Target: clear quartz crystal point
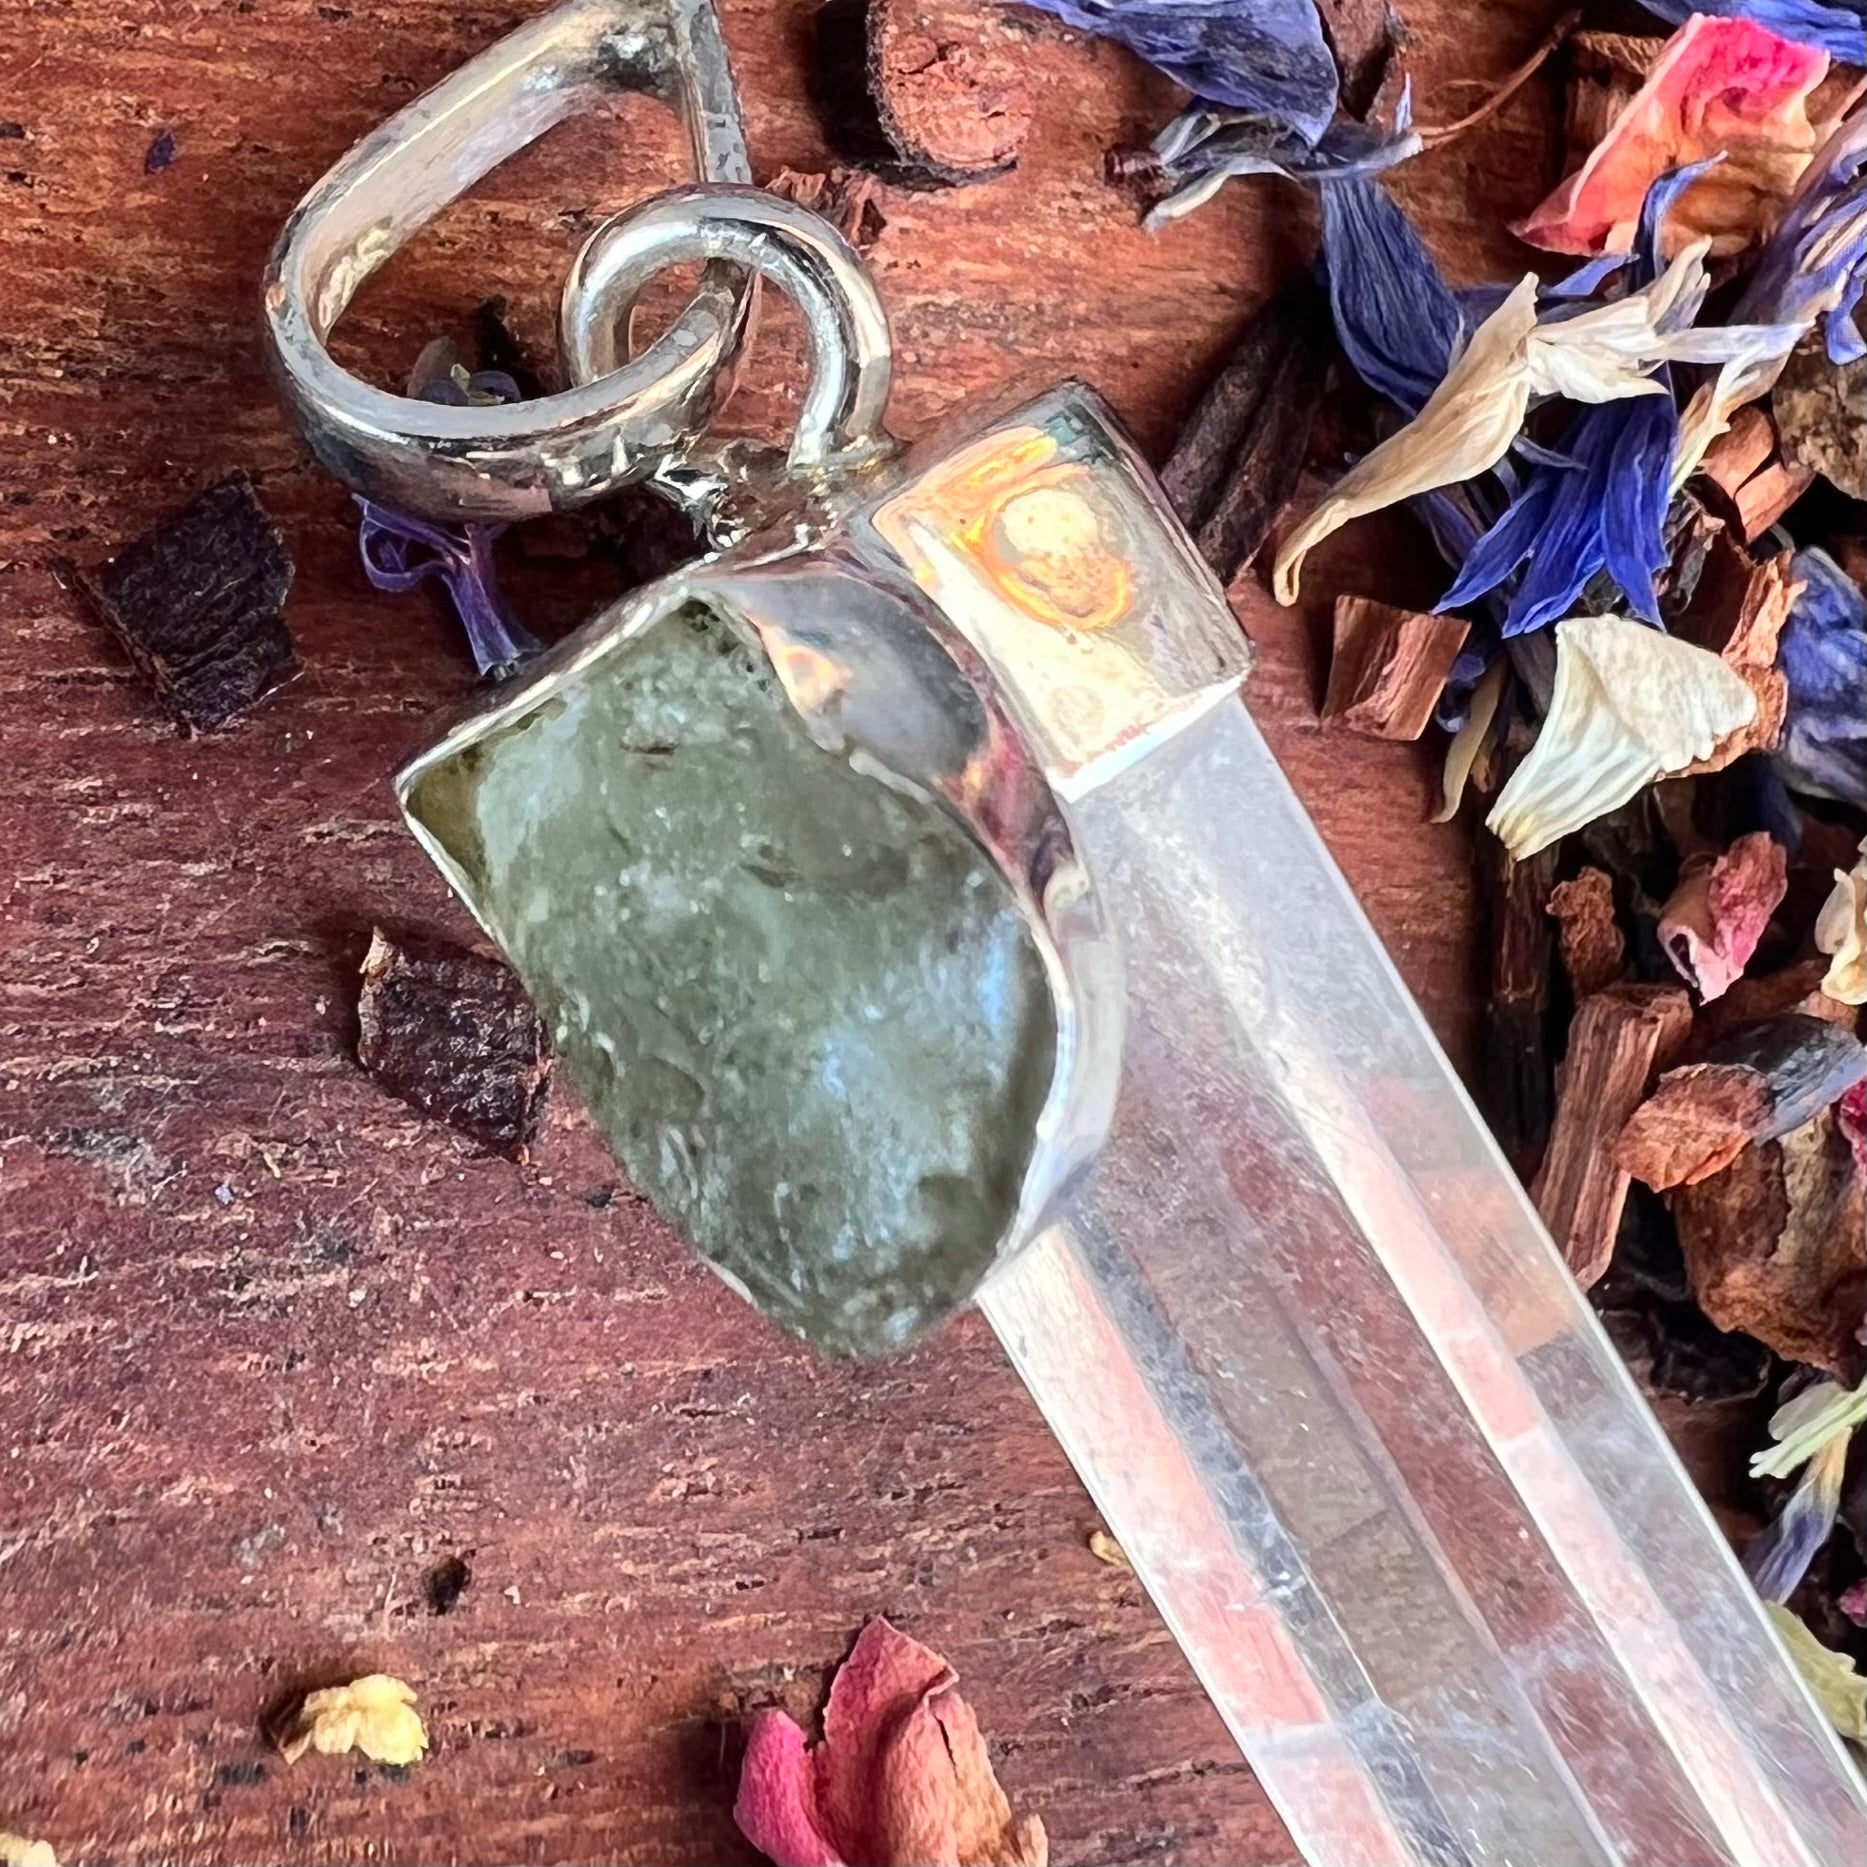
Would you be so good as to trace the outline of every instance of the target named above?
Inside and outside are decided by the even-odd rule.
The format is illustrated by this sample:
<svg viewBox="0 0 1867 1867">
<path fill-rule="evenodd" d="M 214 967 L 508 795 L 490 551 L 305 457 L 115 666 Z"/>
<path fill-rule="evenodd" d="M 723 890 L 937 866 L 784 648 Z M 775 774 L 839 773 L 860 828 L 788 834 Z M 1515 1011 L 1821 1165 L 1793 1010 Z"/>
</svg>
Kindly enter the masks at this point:
<svg viewBox="0 0 1867 1867">
<path fill-rule="evenodd" d="M 989 1270 L 978 1300 L 1299 1844 L 1318 1867 L 1724 1867 L 1830 1867 L 1867 1858 L 1862 1784 L 1768 1626 L 1754 1596 L 1237 697 L 1248 655 L 1221 594 L 1099 402 L 1067 386 L 948 451 L 917 459 L 807 551 L 727 560 L 656 599 L 667 624 L 695 596 L 753 630 L 815 738 L 753 747 L 744 690 L 721 691 L 669 729 L 745 736 L 747 785 L 795 786 L 815 816 L 862 818 L 843 781 L 910 769 L 901 720 L 972 705 L 923 669 L 904 703 L 865 715 L 815 627 L 842 615 L 893 650 L 945 630 L 970 645 L 1062 816 L 997 844 L 1013 742 L 987 733 L 893 821 L 877 810 L 851 848 L 933 839 L 932 887 L 995 873 L 970 921 L 921 893 L 885 905 L 911 958 L 917 916 L 979 955 L 946 1010 L 957 1054 L 935 1070 L 907 997 L 896 1100 L 959 1149 L 941 1171 L 970 1177 L 942 1271 L 896 1336 L 949 1307 Z M 599 878 L 582 850 L 541 841 L 533 878 L 498 899 L 461 795 L 463 760 L 494 731 L 479 721 L 404 774 L 403 798 L 420 835 L 565 1031 L 573 1064 L 622 1158 L 727 1273 L 784 1320 L 838 1346 L 885 1346 L 902 1263 L 782 1238 L 778 1182 L 798 1077 L 781 1052 L 847 1015 L 864 963 L 826 948 L 818 1001 L 739 997 L 746 1079 L 713 1144 L 747 1150 L 734 1245 L 709 1232 L 696 1163 L 647 1158 L 625 1067 L 612 1108 L 590 1047 L 655 1049 L 648 1106 L 671 1109 L 692 1090 L 656 1077 L 679 1047 L 644 1011 L 620 1040 L 617 994 L 646 993 L 680 953 L 633 954 L 631 925 L 565 903 Z M 506 735 L 562 732 L 567 682 L 642 622 L 642 604 L 593 628 L 494 719 Z M 654 862 L 692 903 L 710 883 L 742 888 L 719 851 L 728 820 L 695 793 Z M 518 866 L 550 800 L 549 760 L 501 805 L 507 860 Z M 877 753 L 803 779 L 832 715 Z M 1010 982 L 995 1037 L 979 1017 L 989 954 Z M 984 1082 L 989 1120 L 956 1144 L 948 1116 Z M 835 1122 L 823 1108 L 795 1110 L 799 1140 L 835 1150 Z M 734 904 L 714 929 L 756 948 L 755 912 Z M 602 726 L 617 757 L 647 719 L 627 708 Z M 797 1295 L 816 1279 L 838 1284 L 827 1322 Z M 936 793 L 969 836 L 945 837 L 923 806 Z M 805 848 L 821 827 L 770 806 L 786 835 Z M 725 1051 L 697 1054 L 686 1033 L 686 1074 L 701 1081 Z M 865 1282 L 895 1294 L 850 1329 Z M 1035 945 L 1027 952 L 1002 923 L 1014 903 Z"/>
</svg>

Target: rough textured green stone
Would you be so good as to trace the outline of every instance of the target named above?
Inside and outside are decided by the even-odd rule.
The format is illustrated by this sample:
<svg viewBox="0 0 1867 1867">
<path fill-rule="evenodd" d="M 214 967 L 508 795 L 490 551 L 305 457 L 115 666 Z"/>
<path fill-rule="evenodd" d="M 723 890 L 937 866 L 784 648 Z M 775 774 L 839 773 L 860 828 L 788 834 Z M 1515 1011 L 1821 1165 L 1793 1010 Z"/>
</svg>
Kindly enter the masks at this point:
<svg viewBox="0 0 1867 1867">
<path fill-rule="evenodd" d="M 408 804 L 466 874 L 469 896 L 554 1028 L 565 1062 L 629 1176 L 702 1252 L 784 1325 L 832 1351 L 866 1353 L 893 1348 L 970 1297 L 1016 1207 L 1054 1059 L 1055 1023 L 1041 959 L 1010 893 L 958 826 L 934 806 L 865 777 L 811 741 L 762 658 L 716 618 L 689 609 L 599 661 L 538 706 L 425 773 Z"/>
</svg>

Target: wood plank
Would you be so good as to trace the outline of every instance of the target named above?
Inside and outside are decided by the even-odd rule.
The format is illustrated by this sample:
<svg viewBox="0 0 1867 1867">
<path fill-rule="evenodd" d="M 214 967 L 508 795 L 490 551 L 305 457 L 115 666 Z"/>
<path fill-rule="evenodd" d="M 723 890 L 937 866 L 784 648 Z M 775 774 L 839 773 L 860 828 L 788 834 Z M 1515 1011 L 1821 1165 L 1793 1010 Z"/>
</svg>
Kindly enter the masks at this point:
<svg viewBox="0 0 1867 1867">
<path fill-rule="evenodd" d="M 385 780 L 471 687 L 453 627 L 427 600 L 378 597 L 360 575 L 350 500 L 304 458 L 273 401 L 257 330 L 262 259 L 296 197 L 354 140 L 537 2 L 68 0 L 9 19 L 0 249 L 1 822 L 9 851 L 0 974 L 0 1592 L 1 1819 L 79 1861 L 747 1861 L 729 1817 L 740 1709 L 776 1697 L 805 1713 L 864 1616 L 882 1610 L 955 1661 L 1016 1805 L 1043 1815 L 1060 1861 L 1289 1861 L 1291 1844 L 1139 1587 L 1090 1554 L 1091 1506 L 977 1319 L 885 1367 L 833 1366 L 776 1334 L 686 1254 L 626 1189 L 565 1096 L 525 1168 L 490 1158 L 381 1093 L 355 1065 L 355 981 L 372 929 L 471 936 L 396 818 Z M 1076 373 L 1103 389 L 1157 458 L 1249 314 L 1311 259 L 1314 201 L 1283 184 L 1245 184 L 1155 237 L 1103 175 L 1104 151 L 1145 138 L 1180 100 L 1119 50 L 1018 15 L 1038 120 L 1017 175 L 962 191 L 888 191 L 874 260 L 898 338 L 896 425 L 913 437 L 964 401 Z M 1315 718 L 1334 587 L 1430 601 L 1386 582 L 1420 557 L 1418 535 L 1398 520 L 1353 528 L 1318 555 L 1302 609 L 1280 612 L 1248 578 L 1234 598 L 1263 655 L 1251 703 L 1398 961 L 1456 1053 L 1469 1048 L 1472 916 L 1465 833 L 1425 825 L 1434 760 L 1426 747 L 1346 742 Z M 236 468 L 251 472 L 300 566 L 289 614 L 304 674 L 223 737 L 180 741 L 113 645 L 55 584 L 55 557 L 94 565 L 189 493 Z M 680 132 L 658 105 L 626 99 L 501 168 L 369 284 L 339 350 L 386 384 L 493 291 L 543 350 L 564 265 L 604 213 L 683 177 Z M 1491 121 L 1394 181 L 1458 283 L 1517 274 L 1523 256 L 1502 229 L 1554 180 L 1551 91 L 1531 85 Z M 310 1759 L 287 1772 L 259 1741 L 260 1715 L 290 1689 L 377 1666 L 418 1683 L 438 1750 L 406 1783 Z M 760 176 L 833 164 L 805 88 L 814 0 L 729 0 L 725 11 Z M 1420 95 L 1508 71 L 1542 27 L 1541 9 L 1411 0 L 1409 57 Z M 796 322 L 774 309 L 733 411 L 737 425 L 780 432 L 802 373 Z M 469 1549 L 473 1581 L 450 1614 L 429 1613 L 424 1578 Z M 528 623 L 563 627 L 577 609 L 532 578 Z M 150 174 L 144 156 L 165 131 L 175 158 Z"/>
</svg>

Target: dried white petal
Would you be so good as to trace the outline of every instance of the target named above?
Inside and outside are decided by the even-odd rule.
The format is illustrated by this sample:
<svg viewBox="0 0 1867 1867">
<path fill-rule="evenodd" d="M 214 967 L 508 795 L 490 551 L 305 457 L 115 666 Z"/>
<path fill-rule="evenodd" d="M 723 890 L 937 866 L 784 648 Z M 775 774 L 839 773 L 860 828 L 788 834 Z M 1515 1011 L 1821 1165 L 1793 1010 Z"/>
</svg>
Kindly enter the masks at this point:
<svg viewBox="0 0 1867 1867">
<path fill-rule="evenodd" d="M 5 1831 L 0 1831 L 0 1867 L 58 1867 L 52 1848 L 45 1840 L 33 1840 Z"/>
<path fill-rule="evenodd" d="M 1821 988 L 1827 995 L 1843 1003 L 1857 1006 L 1867 1003 L 1867 839 L 1863 839 L 1861 859 L 1851 871 L 1835 871 L 1835 884 L 1818 917 L 1815 929 L 1815 945 L 1831 962 Z"/>
<path fill-rule="evenodd" d="M 1502 790 L 1486 823 L 1521 860 L 1629 800 L 1643 785 L 1709 757 L 1720 743 L 1755 720 L 1757 696 L 1717 655 L 1625 617 L 1570 617 L 1556 627 L 1557 667 L 1551 704 L 1535 744 Z"/>
<path fill-rule="evenodd" d="M 1850 1390 L 1826 1378 L 1809 1386 L 1776 1409 L 1768 1425 L 1774 1445 L 1753 1455 L 1750 1465 L 1751 1476 L 1787 1478 L 1839 1436 L 1849 1435 L 1867 1419 L 1867 1381 Z"/>
<path fill-rule="evenodd" d="M 1532 391 L 1594 402 L 1665 391 L 1648 373 L 1669 355 L 1669 346 L 1685 334 L 1709 287 L 1703 262 L 1707 243 L 1699 241 L 1684 249 L 1653 284 L 1613 301 L 1543 323 L 1531 335 L 1527 352 Z"/>
<path fill-rule="evenodd" d="M 1480 326 L 1416 418 L 1354 465 L 1283 542 L 1273 568 L 1273 589 L 1280 603 L 1295 602 L 1303 559 L 1309 550 L 1348 521 L 1417 494 L 1474 477 L 1502 460 L 1523 423 L 1530 393 L 1525 351 L 1536 322 L 1536 275 L 1528 275 Z"/>
<path fill-rule="evenodd" d="M 1683 250 L 1656 281 L 1616 300 L 1538 322 L 1536 275 L 1526 275 L 1477 331 L 1416 418 L 1350 469 L 1284 542 L 1277 555 L 1271 581 L 1279 602 L 1294 603 L 1304 557 L 1316 544 L 1351 520 L 1418 494 L 1472 478 L 1502 461 L 1521 428 L 1532 395 L 1554 394 L 1589 403 L 1670 393 L 1650 372 L 1669 362 L 1728 363 L 1784 340 L 1774 327 L 1691 327 L 1708 291 L 1702 240 Z"/>
<path fill-rule="evenodd" d="M 1541 323 L 1530 339 L 1529 364 L 1533 393 L 1557 393 L 1579 401 L 1597 402 L 1668 391 L 1649 372 L 1667 363 L 1722 364 L 1735 374 L 1758 366 L 1759 359 L 1785 357 L 1800 332 L 1793 326 L 1718 325 L 1693 328 L 1710 284 L 1703 261 L 1710 242 L 1701 240 L 1683 249 L 1653 284 L 1613 301 Z"/>
</svg>

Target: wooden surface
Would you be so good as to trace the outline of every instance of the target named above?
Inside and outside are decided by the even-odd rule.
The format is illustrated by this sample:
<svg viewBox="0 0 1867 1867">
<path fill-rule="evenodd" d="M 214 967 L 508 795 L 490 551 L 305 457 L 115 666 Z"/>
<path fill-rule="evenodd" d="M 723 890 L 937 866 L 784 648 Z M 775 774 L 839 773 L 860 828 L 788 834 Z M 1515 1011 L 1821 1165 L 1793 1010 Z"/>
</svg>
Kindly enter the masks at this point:
<svg viewBox="0 0 1867 1867">
<path fill-rule="evenodd" d="M 883 1610 L 952 1656 L 1018 1804 L 1043 1814 L 1059 1863 L 1288 1861 L 1289 1841 L 1136 1584 L 1089 1555 L 1090 1505 L 976 1318 L 887 1367 L 827 1365 L 761 1323 L 634 1202 L 564 1096 L 529 1169 L 485 1158 L 380 1095 L 354 1065 L 354 985 L 371 924 L 463 931 L 439 882 L 394 820 L 385 778 L 468 685 L 456 635 L 427 600 L 378 597 L 359 574 L 348 498 L 303 461 L 268 392 L 254 310 L 263 254 L 292 202 L 355 137 L 532 8 L 518 0 L 14 0 L 1 44 L 0 252 L 0 944 L 0 1825 L 51 1838 L 64 1861 L 735 1861 L 732 1725 L 743 1707 L 779 1696 L 803 1713 L 866 1614 Z M 965 192 L 884 195 L 888 226 L 874 257 L 900 346 L 895 423 L 910 436 L 970 393 L 1075 371 L 1103 388 L 1158 453 L 1244 315 L 1313 251 L 1314 204 L 1292 187 L 1253 182 L 1153 239 L 1102 175 L 1102 151 L 1164 121 L 1176 94 L 1119 53 L 1030 24 L 1037 130 L 1018 174 Z M 1429 755 L 1320 730 L 1314 718 L 1333 590 L 1419 599 L 1394 568 L 1411 535 L 1360 527 L 1313 570 L 1301 614 L 1278 614 L 1252 581 L 1235 596 L 1264 653 L 1251 703 L 1404 970 L 1457 1053 L 1467 1046 L 1473 948 L 1463 837 L 1423 825 Z M 224 738 L 183 742 L 48 569 L 60 553 L 94 565 L 197 486 L 236 466 L 254 473 L 301 566 L 289 616 L 305 672 Z M 676 132 L 653 105 L 625 101 L 499 171 L 365 292 L 345 352 L 394 382 L 425 340 L 497 290 L 542 340 L 556 279 L 595 217 L 680 176 Z M 1458 278 L 1508 274 L 1524 257 L 1498 229 L 1543 193 L 1553 93 L 1535 84 L 1492 125 L 1408 168 L 1399 187 Z M 416 1682 L 439 1749 L 406 1782 L 316 1758 L 285 1771 L 258 1735 L 263 1711 L 295 1687 L 375 1667 Z M 724 8 L 759 174 L 824 164 L 804 84 L 812 0 L 733 0 Z M 1409 0 L 1421 115 L 1444 120 L 1524 54 L 1557 8 Z M 781 318 L 735 412 L 770 426 L 798 362 Z M 467 1550 L 474 1580 L 451 1615 L 427 1611 L 423 1576 Z M 145 151 L 171 129 L 174 165 L 146 176 Z"/>
</svg>

